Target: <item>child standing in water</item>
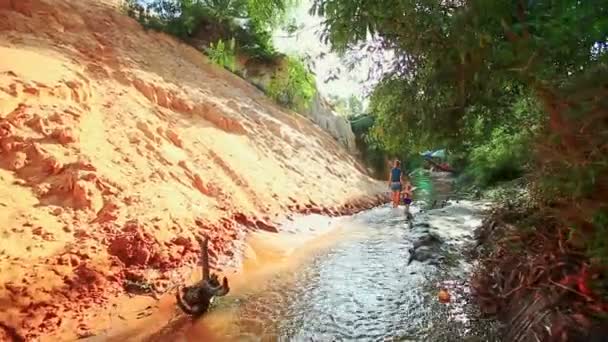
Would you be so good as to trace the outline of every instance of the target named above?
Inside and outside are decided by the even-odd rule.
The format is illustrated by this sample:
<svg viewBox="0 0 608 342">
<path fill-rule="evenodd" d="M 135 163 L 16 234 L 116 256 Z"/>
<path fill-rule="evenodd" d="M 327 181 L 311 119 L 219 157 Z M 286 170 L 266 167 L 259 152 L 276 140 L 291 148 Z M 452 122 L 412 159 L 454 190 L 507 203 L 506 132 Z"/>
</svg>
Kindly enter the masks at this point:
<svg viewBox="0 0 608 342">
<path fill-rule="evenodd" d="M 409 209 L 410 209 L 410 205 L 412 201 L 413 193 L 413 188 L 410 181 L 409 176 L 407 176 L 407 175 L 403 177 L 403 192 L 402 190 L 404 204 L 406 209 L 405 212 L 408 218 L 411 218 L 412 216 Z"/>
</svg>

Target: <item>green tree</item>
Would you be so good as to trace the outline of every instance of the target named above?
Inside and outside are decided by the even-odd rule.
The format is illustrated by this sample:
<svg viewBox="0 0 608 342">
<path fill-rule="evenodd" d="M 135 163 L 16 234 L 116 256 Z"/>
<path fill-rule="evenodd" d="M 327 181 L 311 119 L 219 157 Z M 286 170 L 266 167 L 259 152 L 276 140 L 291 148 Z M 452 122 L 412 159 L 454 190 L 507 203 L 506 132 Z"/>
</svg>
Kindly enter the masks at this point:
<svg viewBox="0 0 608 342">
<path fill-rule="evenodd" d="M 396 154 L 442 146 L 465 161 L 473 178 L 482 185 L 525 174 L 532 184 L 534 203 L 542 214 L 557 221 L 534 229 L 541 229 L 563 249 L 563 233 L 582 236 L 575 253 L 586 250 L 588 256 L 587 265 L 593 265 L 595 277 L 605 281 L 596 291 L 608 296 L 608 246 L 605 235 L 608 230 L 608 158 L 606 151 L 608 124 L 608 1 L 474 0 L 315 0 L 311 11 L 325 17 L 325 38 L 337 52 L 344 52 L 364 42 L 370 34 L 395 53 L 395 59 L 391 69 L 373 91 L 369 107 L 375 121 L 370 133 L 387 153 Z"/>
<path fill-rule="evenodd" d="M 286 60 L 286 68 L 283 70 L 278 70 L 273 76 L 267 91 L 269 96 L 278 102 L 296 111 L 302 112 L 308 109 L 316 92 L 316 82 L 314 77 L 305 65 L 299 59 L 289 56 Z"/>
<path fill-rule="evenodd" d="M 593 62 L 591 46 L 606 39 L 606 1 L 594 2 L 562 1 L 558 3 L 539 1 L 499 1 L 387 0 L 373 1 L 351 0 L 315 0 L 312 12 L 326 16 L 325 37 L 336 51 L 344 51 L 367 38 L 368 32 L 382 39 L 385 47 L 393 49 L 396 55 L 394 75 L 387 75 L 382 85 L 398 82 L 407 100 L 408 110 L 393 111 L 393 115 L 402 117 L 389 119 L 399 121 L 411 119 L 413 126 L 434 128 L 417 130 L 425 141 L 427 132 L 440 143 L 461 141 L 466 115 L 477 115 L 470 111 L 486 111 L 492 114 L 502 110 L 502 103 L 520 95 L 510 96 L 503 94 L 506 88 L 519 89 L 523 86 L 538 93 L 540 84 L 548 82 L 556 86 L 582 73 Z M 583 22 L 588 25 L 574 25 Z"/>
<path fill-rule="evenodd" d="M 235 42 L 233 37 L 226 45 L 221 39 L 215 44 L 211 43 L 209 48 L 207 52 L 210 60 L 214 63 L 234 72 L 236 67 Z"/>
<path fill-rule="evenodd" d="M 166 32 L 181 38 L 186 39 L 192 35 L 203 21 L 210 21 L 224 27 L 229 33 L 229 37 L 222 37 L 226 40 L 235 37 L 238 48 L 251 52 L 254 56 L 269 57 L 274 56 L 275 52 L 271 41 L 272 30 L 284 21 L 288 9 L 297 4 L 297 0 L 147 0 L 129 0 L 126 4 L 126 12 L 132 16 L 137 17 L 146 27 Z M 147 15 L 142 16 L 141 11 L 145 6 Z M 240 26 L 244 19 L 245 23 L 244 27 Z"/>
</svg>

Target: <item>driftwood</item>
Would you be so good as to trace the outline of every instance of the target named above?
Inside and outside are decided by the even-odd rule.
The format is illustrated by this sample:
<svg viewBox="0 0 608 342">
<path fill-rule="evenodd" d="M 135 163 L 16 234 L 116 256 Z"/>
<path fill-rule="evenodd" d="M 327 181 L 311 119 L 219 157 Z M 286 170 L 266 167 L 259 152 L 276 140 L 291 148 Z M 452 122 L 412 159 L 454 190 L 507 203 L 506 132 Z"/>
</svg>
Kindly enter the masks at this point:
<svg viewBox="0 0 608 342">
<path fill-rule="evenodd" d="M 176 294 L 177 304 L 181 310 L 190 315 L 199 316 L 207 312 L 211 303 L 213 298 L 217 296 L 225 296 L 229 291 L 228 279 L 224 276 L 221 285 L 218 278 L 215 273 L 210 273 L 208 250 L 208 238 L 201 239 L 200 237 L 196 237 L 201 247 L 202 271 L 202 280 L 193 285 L 178 290 Z"/>
</svg>

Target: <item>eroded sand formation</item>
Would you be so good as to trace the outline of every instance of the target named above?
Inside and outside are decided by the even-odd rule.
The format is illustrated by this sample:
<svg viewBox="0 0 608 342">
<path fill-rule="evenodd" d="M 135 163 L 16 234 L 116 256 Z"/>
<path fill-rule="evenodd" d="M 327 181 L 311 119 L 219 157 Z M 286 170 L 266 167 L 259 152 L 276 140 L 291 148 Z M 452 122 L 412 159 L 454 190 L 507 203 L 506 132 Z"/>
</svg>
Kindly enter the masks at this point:
<svg viewBox="0 0 608 342">
<path fill-rule="evenodd" d="M 198 248 L 193 234 L 204 233 L 210 237 L 212 257 L 231 255 L 234 241 L 246 229 L 274 230 L 277 219 L 292 212 L 323 212 L 327 214 L 344 214 L 379 203 L 382 186 L 362 173 L 363 168 L 331 138 L 308 120 L 280 109 L 245 81 L 213 66 L 197 51 L 163 34 L 146 31 L 107 3 L 91 0 L 0 0 L 0 215 L 2 219 L 0 263 L 0 341 L 16 334 L 31 340 L 53 340 L 62 331 L 75 336 L 88 333 L 96 313 L 124 291 L 123 280 L 147 279 L 159 292 L 184 277 L 197 258 Z"/>
</svg>

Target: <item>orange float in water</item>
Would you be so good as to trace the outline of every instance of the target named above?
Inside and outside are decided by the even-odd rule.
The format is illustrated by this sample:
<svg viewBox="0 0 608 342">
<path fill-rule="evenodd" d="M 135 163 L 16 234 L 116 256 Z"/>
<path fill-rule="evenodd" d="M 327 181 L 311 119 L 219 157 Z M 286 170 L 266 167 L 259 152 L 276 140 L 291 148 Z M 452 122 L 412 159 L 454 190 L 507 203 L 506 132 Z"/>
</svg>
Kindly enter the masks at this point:
<svg viewBox="0 0 608 342">
<path fill-rule="evenodd" d="M 439 302 L 446 303 L 450 302 L 450 295 L 447 290 L 448 289 L 441 289 L 438 293 Z"/>
</svg>

